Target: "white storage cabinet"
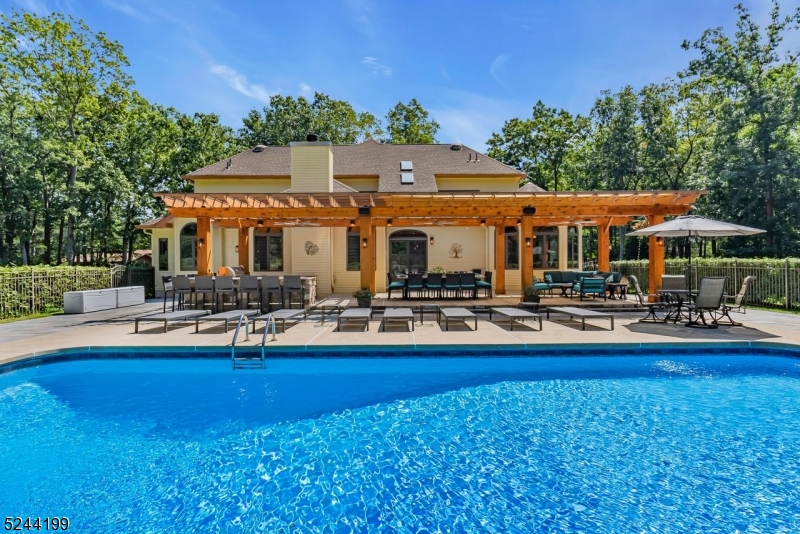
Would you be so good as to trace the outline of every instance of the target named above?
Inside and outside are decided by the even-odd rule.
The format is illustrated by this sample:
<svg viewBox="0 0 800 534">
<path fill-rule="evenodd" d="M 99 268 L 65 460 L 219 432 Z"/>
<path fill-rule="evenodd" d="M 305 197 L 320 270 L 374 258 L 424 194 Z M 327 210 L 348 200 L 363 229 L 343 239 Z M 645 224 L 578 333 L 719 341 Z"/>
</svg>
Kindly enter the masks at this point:
<svg viewBox="0 0 800 534">
<path fill-rule="evenodd" d="M 132 286 L 128 287 L 123 287 L 115 288 L 116 295 L 116 307 L 119 308 L 138 305 L 145 303 L 145 297 L 144 286 Z"/>
<path fill-rule="evenodd" d="M 64 312 L 68 314 L 85 313 L 104 310 L 115 309 L 117 306 L 117 293 L 115 289 L 101 289 L 97 290 L 89 290 L 68 292 L 64 293 Z"/>
</svg>

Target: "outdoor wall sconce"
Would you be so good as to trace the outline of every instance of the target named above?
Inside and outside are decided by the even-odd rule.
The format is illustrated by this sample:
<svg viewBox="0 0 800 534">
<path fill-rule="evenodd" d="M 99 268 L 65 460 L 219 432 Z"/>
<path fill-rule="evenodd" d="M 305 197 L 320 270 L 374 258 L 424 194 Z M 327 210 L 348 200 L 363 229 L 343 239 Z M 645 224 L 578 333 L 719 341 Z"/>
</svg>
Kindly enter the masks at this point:
<svg viewBox="0 0 800 534">
<path fill-rule="evenodd" d="M 434 245 L 434 238 L 432 235 L 429 239 L 429 243 L 431 246 Z"/>
<path fill-rule="evenodd" d="M 660 246 L 664 244 L 664 238 L 662 237 L 656 237 L 656 244 Z"/>
<path fill-rule="evenodd" d="M 368 238 L 364 237 L 366 238 L 362 238 L 362 247 L 365 248 L 368 246 Z"/>
<path fill-rule="evenodd" d="M 257 222 L 258 226 L 263 225 L 263 219 L 258 219 Z"/>
<path fill-rule="evenodd" d="M 486 226 L 486 221 L 487 220 L 483 219 L 480 221 L 480 225 L 482 226 Z"/>
<path fill-rule="evenodd" d="M 198 241 L 198 248 L 204 248 L 205 244 L 205 240 L 204 238 L 200 238 Z"/>
<path fill-rule="evenodd" d="M 355 221 L 354 220 L 350 220 L 349 222 L 349 226 L 353 227 L 355 225 Z"/>
<path fill-rule="evenodd" d="M 525 246 L 527 247 L 531 247 L 531 239 L 530 237 L 526 237 L 525 240 Z"/>
<path fill-rule="evenodd" d="M 392 219 L 388 219 L 387 222 L 387 226 L 391 227 L 393 222 L 393 220 Z"/>
<path fill-rule="evenodd" d="M 239 251 L 239 246 L 237 245 L 236 244 L 234 248 L 236 253 L 240 252 Z"/>
</svg>

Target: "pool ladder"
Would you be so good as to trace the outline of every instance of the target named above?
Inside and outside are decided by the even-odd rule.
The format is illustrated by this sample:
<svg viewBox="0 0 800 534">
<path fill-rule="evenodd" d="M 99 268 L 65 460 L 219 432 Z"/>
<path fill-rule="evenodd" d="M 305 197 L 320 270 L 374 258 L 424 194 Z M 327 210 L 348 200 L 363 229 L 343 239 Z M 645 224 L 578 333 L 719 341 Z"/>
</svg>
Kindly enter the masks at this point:
<svg viewBox="0 0 800 534">
<path fill-rule="evenodd" d="M 265 365 L 265 346 L 270 324 L 272 327 L 272 336 L 271 341 L 276 341 L 276 326 L 274 317 L 270 313 L 267 318 L 265 327 L 261 342 L 261 348 L 260 355 L 255 357 L 248 355 L 237 356 L 235 352 L 235 347 L 242 324 L 244 322 L 245 330 L 245 341 L 249 341 L 249 321 L 247 315 L 241 315 L 238 321 L 231 343 L 231 357 L 233 369 L 258 368 L 264 369 Z"/>
</svg>

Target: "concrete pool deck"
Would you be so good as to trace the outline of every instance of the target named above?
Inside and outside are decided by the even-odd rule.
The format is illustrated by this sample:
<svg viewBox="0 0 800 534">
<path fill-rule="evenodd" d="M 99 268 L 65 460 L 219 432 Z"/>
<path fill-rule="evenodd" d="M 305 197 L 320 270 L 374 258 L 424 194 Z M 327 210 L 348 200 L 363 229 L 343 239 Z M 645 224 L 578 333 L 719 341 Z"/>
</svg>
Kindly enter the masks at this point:
<svg viewBox="0 0 800 534">
<path fill-rule="evenodd" d="M 478 313 L 478 329 L 474 332 L 471 319 L 467 324 L 452 321 L 448 332 L 439 327 L 433 314 L 426 316 L 423 325 L 416 316 L 416 329 L 410 333 L 403 324 L 389 325 L 385 331 L 378 331 L 382 314 L 376 313 L 367 332 L 361 324 L 347 325 L 337 332 L 335 315 L 329 315 L 321 324 L 319 312 L 312 313 L 307 321 L 287 322 L 286 333 L 277 332 L 277 341 L 267 342 L 267 346 L 402 345 L 526 345 L 534 347 L 538 344 L 595 344 L 758 341 L 800 345 L 800 315 L 751 309 L 745 314 L 735 314 L 734 318 L 745 325 L 710 329 L 688 328 L 681 324 L 654 324 L 637 322 L 646 313 L 639 311 L 614 313 L 616 328 L 611 332 L 608 320 L 588 320 L 585 331 L 581 330 L 580 320 L 570 321 L 567 316 L 553 315 L 543 322 L 543 332 L 533 321 L 515 325 L 513 332 L 508 330 L 508 320 L 496 315 L 491 323 L 487 314 Z M 140 306 L 80 315 L 64 315 L 0 324 L 0 364 L 7 363 L 35 354 L 76 347 L 129 347 L 162 346 L 217 347 L 230 345 L 233 332 L 224 333 L 223 325 L 201 324 L 199 333 L 195 333 L 194 322 L 173 325 L 163 334 L 163 325 L 143 323 L 138 334 L 134 334 L 134 317 L 161 312 L 162 302 L 154 300 Z M 246 342 L 241 334 L 237 346 L 255 346 L 260 344 L 264 322 L 259 322 L 257 333 Z"/>
</svg>

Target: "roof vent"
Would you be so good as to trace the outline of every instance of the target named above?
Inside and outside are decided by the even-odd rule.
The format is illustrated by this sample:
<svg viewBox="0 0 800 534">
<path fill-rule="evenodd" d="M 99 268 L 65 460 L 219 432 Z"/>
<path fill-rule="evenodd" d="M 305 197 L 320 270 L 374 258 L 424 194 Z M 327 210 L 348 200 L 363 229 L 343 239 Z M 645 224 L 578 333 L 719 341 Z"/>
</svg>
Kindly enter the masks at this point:
<svg viewBox="0 0 800 534">
<path fill-rule="evenodd" d="M 259 144 L 255 146 L 252 151 L 257 153 L 259 152 L 263 152 L 266 148 L 266 146 L 262 144 Z"/>
<path fill-rule="evenodd" d="M 412 172 L 401 172 L 401 184 L 413 184 L 414 182 L 414 176 Z"/>
<path fill-rule="evenodd" d="M 413 166 L 412 161 L 405 160 L 400 162 L 401 171 L 411 171 L 413 170 Z"/>
<path fill-rule="evenodd" d="M 317 134 L 315 134 L 311 133 L 307 135 L 306 140 L 308 142 L 318 142 L 319 140 L 319 138 Z"/>
<path fill-rule="evenodd" d="M 450 150 L 456 151 L 460 151 L 462 149 L 462 145 L 458 144 L 454 144 L 450 146 Z"/>
</svg>

